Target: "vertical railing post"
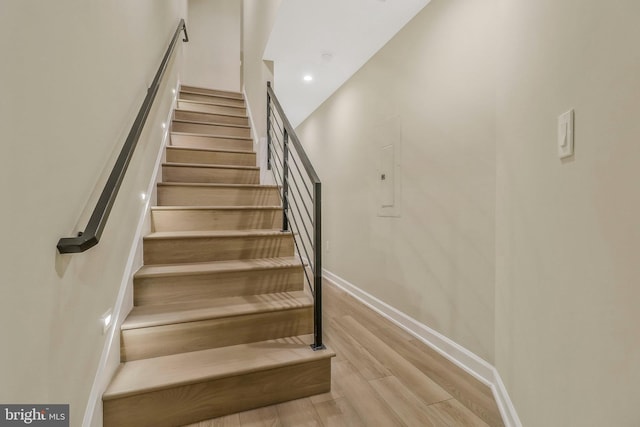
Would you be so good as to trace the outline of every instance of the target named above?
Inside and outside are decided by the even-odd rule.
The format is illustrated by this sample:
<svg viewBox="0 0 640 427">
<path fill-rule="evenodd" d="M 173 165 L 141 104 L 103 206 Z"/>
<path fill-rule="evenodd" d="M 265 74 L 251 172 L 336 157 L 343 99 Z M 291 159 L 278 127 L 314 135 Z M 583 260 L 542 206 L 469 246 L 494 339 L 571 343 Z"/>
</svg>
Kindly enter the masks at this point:
<svg viewBox="0 0 640 427">
<path fill-rule="evenodd" d="M 288 168 L 288 157 L 289 153 L 288 132 L 286 129 L 283 132 L 283 165 L 282 190 L 283 198 L 282 196 L 283 208 L 283 222 L 282 231 L 289 231 L 288 214 L 289 203 L 288 194 L 289 189 L 288 176 L 289 173 Z"/>
<path fill-rule="evenodd" d="M 271 148 L 272 144 L 271 127 L 271 97 L 268 90 L 267 92 L 267 170 L 271 170 Z M 270 88 L 271 82 L 267 82 L 267 86 Z"/>
<path fill-rule="evenodd" d="M 325 349 L 322 340 L 322 252 L 321 221 L 321 182 L 315 182 L 313 190 L 313 217 L 314 233 L 313 237 L 314 275 L 314 343 L 312 346 L 313 350 Z"/>
</svg>

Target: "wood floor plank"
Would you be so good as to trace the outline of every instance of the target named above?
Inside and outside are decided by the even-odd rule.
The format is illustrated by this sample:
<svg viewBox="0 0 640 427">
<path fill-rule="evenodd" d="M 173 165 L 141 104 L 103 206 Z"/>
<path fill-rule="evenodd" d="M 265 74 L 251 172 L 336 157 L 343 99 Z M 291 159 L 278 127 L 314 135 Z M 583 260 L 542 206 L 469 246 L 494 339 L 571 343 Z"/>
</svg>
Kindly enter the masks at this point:
<svg viewBox="0 0 640 427">
<path fill-rule="evenodd" d="M 345 397 L 333 400 L 326 400 L 321 402 L 313 403 L 324 427 L 340 427 L 344 426 L 355 427 L 367 427 L 357 414 L 349 402 Z"/>
<path fill-rule="evenodd" d="M 232 414 L 227 416 L 221 417 L 214 419 L 188 425 L 182 427 L 241 427 L 239 414 Z"/>
<path fill-rule="evenodd" d="M 283 427 L 322 427 L 322 423 L 313 404 L 309 398 L 304 398 L 282 403 L 275 406 L 281 423 Z"/>
<path fill-rule="evenodd" d="M 476 415 L 455 399 L 450 399 L 450 400 L 430 405 L 427 409 L 427 413 L 431 416 L 452 427 L 488 427 L 488 424 L 483 421 Z"/>
<path fill-rule="evenodd" d="M 329 319 L 329 323 L 331 328 L 332 333 L 327 343 L 342 357 L 345 357 L 347 360 L 358 361 L 354 366 L 364 378 L 368 380 L 385 377 L 391 375 L 391 372 L 384 366 L 366 349 L 343 327 L 334 319 Z"/>
<path fill-rule="evenodd" d="M 280 427 L 281 425 L 277 411 L 274 405 L 240 413 L 239 415 L 240 419 L 241 427 Z"/>
<path fill-rule="evenodd" d="M 350 362 L 344 361 L 334 363 L 333 378 L 340 378 L 340 382 L 334 385 L 349 401 L 358 416 L 366 426 L 397 426 L 402 425 L 401 421 L 392 410 L 387 402 L 385 402 L 366 380 L 360 375 Z"/>
<path fill-rule="evenodd" d="M 411 388 L 421 399 L 427 403 L 434 403 L 452 398 L 449 394 L 430 378 L 419 370 L 405 359 L 399 356 L 397 352 L 377 337 L 361 324 L 352 317 L 348 315 L 342 317 L 342 322 L 353 331 L 353 337 L 372 352 L 384 366 L 403 382 L 406 386 Z"/>
<path fill-rule="evenodd" d="M 370 383 L 379 395 L 385 400 L 400 419 L 408 426 L 439 427 L 449 427 L 447 424 L 432 416 L 427 412 L 428 406 L 424 401 L 419 398 L 406 387 L 394 376 L 387 377 L 370 381 Z"/>
</svg>

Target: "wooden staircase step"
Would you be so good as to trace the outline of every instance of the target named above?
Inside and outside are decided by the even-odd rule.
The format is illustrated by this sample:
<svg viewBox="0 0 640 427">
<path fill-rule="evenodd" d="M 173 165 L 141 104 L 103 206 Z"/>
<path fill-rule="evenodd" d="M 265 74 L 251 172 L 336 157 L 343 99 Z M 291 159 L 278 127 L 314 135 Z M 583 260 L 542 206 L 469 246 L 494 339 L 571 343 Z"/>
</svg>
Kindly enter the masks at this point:
<svg viewBox="0 0 640 427">
<path fill-rule="evenodd" d="M 151 208 L 152 231 L 185 231 L 208 230 L 276 229 L 282 227 L 282 208 L 277 206 L 221 206 L 217 207 L 203 206 L 161 206 Z"/>
<path fill-rule="evenodd" d="M 211 183 L 246 184 L 259 184 L 260 178 L 260 171 L 258 167 L 252 166 L 212 165 L 178 163 L 163 163 L 162 170 L 163 181 L 168 182 L 188 182 Z"/>
<path fill-rule="evenodd" d="M 174 112 L 174 119 L 188 121 L 192 121 L 209 123 L 230 124 L 248 126 L 249 124 L 247 115 L 224 114 L 217 114 L 206 112 L 191 111 L 183 109 L 176 109 Z"/>
<path fill-rule="evenodd" d="M 182 163 L 215 164 L 221 165 L 252 166 L 256 166 L 256 153 L 252 151 L 217 150 L 198 148 L 176 147 L 170 146 L 166 148 L 166 158 L 167 162 Z"/>
<path fill-rule="evenodd" d="M 300 291 L 304 287 L 303 266 L 299 259 L 294 257 L 283 257 L 243 260 L 220 261 L 205 263 L 158 265 L 146 265 L 140 268 L 134 277 L 134 306 L 187 302 L 206 299 L 271 293 Z"/>
<path fill-rule="evenodd" d="M 177 132 L 192 133 L 217 136 L 226 137 L 237 137 L 250 138 L 251 136 L 250 126 L 225 124 L 215 124 L 203 122 L 190 121 L 186 121 L 174 119 L 172 122 L 172 131 Z"/>
<path fill-rule="evenodd" d="M 174 146 L 192 148 L 199 148 L 221 150 L 253 151 L 253 139 L 244 137 L 222 136 L 218 135 L 207 135 L 185 132 L 171 132 L 171 144 Z"/>
<path fill-rule="evenodd" d="M 225 184 L 167 183 L 158 183 L 157 189 L 158 205 L 164 206 L 272 206 L 281 204 L 278 186 L 255 185 Z"/>
<path fill-rule="evenodd" d="M 144 237 L 143 259 L 145 264 L 171 264 L 185 262 L 189 263 L 243 259 L 267 258 L 293 256 L 294 252 L 293 235 L 289 232 L 283 232 L 275 230 L 225 230 L 221 231 L 191 231 L 169 232 L 154 232 Z"/>
<path fill-rule="evenodd" d="M 162 305 L 147 305 L 134 307 L 121 327 L 121 361 L 129 361 L 240 344 L 309 333 L 313 333 L 313 301 L 304 291 L 290 292 L 214 299 Z"/>
<path fill-rule="evenodd" d="M 216 89 L 204 88 L 188 85 L 184 85 L 179 86 L 181 91 L 185 91 L 191 93 L 197 93 L 206 95 L 210 95 L 224 97 L 238 99 L 244 99 L 244 95 L 240 92 L 224 90 Z"/>
<path fill-rule="evenodd" d="M 189 91 L 185 90 L 181 90 L 179 94 L 179 99 L 189 101 L 201 101 L 218 105 L 236 107 L 245 108 L 245 103 L 243 99 L 231 98 L 224 96 L 219 96 L 206 94 L 196 93 Z"/>
<path fill-rule="evenodd" d="M 153 426 L 162 427 L 182 425 L 276 403 L 330 391 L 331 359 L 335 354 L 329 350 L 312 351 L 308 346 L 312 341 L 312 336 L 296 336 L 273 340 L 198 351 L 123 363 L 103 396 L 105 427 Z"/>
<path fill-rule="evenodd" d="M 177 107 L 184 110 L 204 112 L 219 114 L 225 114 L 246 115 L 246 108 L 226 105 L 221 105 L 209 102 L 191 100 L 177 99 Z"/>
<path fill-rule="evenodd" d="M 121 326 L 122 331 L 193 322 L 212 319 L 238 317 L 246 315 L 313 307 L 313 302 L 305 291 L 288 292 L 215 298 L 185 302 L 151 305 L 135 306 Z"/>
</svg>

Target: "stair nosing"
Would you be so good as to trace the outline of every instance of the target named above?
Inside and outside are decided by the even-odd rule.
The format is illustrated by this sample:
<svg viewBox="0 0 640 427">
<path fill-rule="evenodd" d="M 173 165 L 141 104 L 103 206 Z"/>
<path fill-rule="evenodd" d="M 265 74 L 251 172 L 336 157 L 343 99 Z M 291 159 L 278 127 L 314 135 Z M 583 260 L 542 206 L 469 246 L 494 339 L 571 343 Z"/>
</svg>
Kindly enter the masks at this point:
<svg viewBox="0 0 640 427">
<path fill-rule="evenodd" d="M 202 151 L 207 152 L 212 152 L 216 153 L 218 152 L 227 153 L 244 154 L 248 154 L 256 156 L 256 152 L 249 150 L 242 150 L 220 149 L 215 149 L 205 148 L 193 147 L 177 146 L 169 145 L 165 148 L 169 149 L 186 150 Z"/>
<path fill-rule="evenodd" d="M 282 207 L 274 205 L 270 206 L 218 206 L 212 205 L 208 206 L 188 205 L 190 206 L 185 205 L 185 206 L 176 205 L 174 206 L 152 206 L 150 211 L 161 211 L 184 210 L 226 210 L 230 211 L 237 210 L 282 210 Z"/>
<path fill-rule="evenodd" d="M 211 183 L 199 183 L 187 182 L 183 183 L 175 182 L 160 182 L 156 185 L 161 186 L 181 186 L 200 187 L 217 188 L 221 187 L 240 188 L 255 188 L 272 189 L 276 189 L 281 188 L 277 185 L 250 184 L 233 184 Z"/>
<path fill-rule="evenodd" d="M 166 307 L 167 311 L 161 314 L 167 315 L 172 315 L 175 317 L 169 320 L 158 318 L 150 320 L 139 320 L 136 322 L 128 322 L 128 316 L 121 325 L 121 331 L 146 329 L 179 324 L 192 323 L 210 320 L 232 318 L 244 316 L 274 312 L 282 312 L 294 310 L 312 308 L 314 305 L 313 299 L 303 291 L 292 291 L 290 292 L 284 292 L 272 293 L 268 295 L 292 295 L 287 301 L 295 300 L 300 303 L 294 306 L 288 305 L 277 306 L 280 301 L 269 301 L 259 307 L 252 307 L 257 303 L 245 303 L 243 309 L 231 312 L 226 312 L 220 313 L 220 307 L 202 307 L 183 310 L 171 310 L 171 306 L 166 304 L 160 305 L 150 305 L 134 306 L 130 313 L 134 313 L 136 309 L 140 310 L 140 307 L 156 307 L 154 308 Z M 239 300 L 244 297 L 224 297 L 216 300 Z M 157 316 L 161 313 L 146 314 L 148 316 Z"/>
<path fill-rule="evenodd" d="M 178 239 L 195 239 L 218 238 L 233 238 L 256 237 L 275 237 L 292 236 L 294 232 L 288 231 L 282 231 L 278 229 L 255 229 L 253 230 L 212 230 L 200 231 L 169 231 L 153 232 L 143 237 L 143 241 L 152 241 Z"/>
<path fill-rule="evenodd" d="M 234 169 L 252 171 L 259 171 L 260 167 L 256 166 L 225 165 L 217 164 L 195 163 L 168 162 L 165 162 L 161 165 L 164 167 L 166 166 L 171 167 L 187 167 L 207 169 Z"/>
<path fill-rule="evenodd" d="M 172 122 L 192 124 L 208 125 L 213 126 L 233 128 L 242 129 L 251 129 L 250 125 L 243 125 L 223 123 L 211 122 L 205 122 L 194 120 L 177 119 L 173 118 Z"/>
<path fill-rule="evenodd" d="M 228 136 L 222 135 L 218 135 L 206 134 L 190 132 L 183 132 L 171 131 L 171 135 L 186 136 L 193 136 L 210 138 L 225 139 L 230 139 L 242 141 L 249 141 L 253 142 L 253 138 L 251 137 Z"/>
<path fill-rule="evenodd" d="M 265 260 L 272 259 L 289 260 L 278 263 L 259 265 L 231 266 L 229 261 L 218 261 L 194 263 L 164 264 L 150 265 L 142 266 L 134 275 L 134 279 L 141 279 L 167 277 L 190 276 L 235 272 L 248 271 L 276 270 L 281 269 L 297 268 L 306 266 L 296 257 L 283 257 L 279 258 L 265 258 Z M 188 266 L 199 267 L 213 266 L 211 265 L 223 265 L 218 269 L 209 269 L 203 268 L 199 270 L 183 271 L 178 270 Z M 145 272 L 145 267 L 164 269 L 168 270 L 161 272 Z M 234 260 L 234 262 L 241 261 L 248 261 L 250 260 Z M 171 271 L 171 268 L 177 268 L 177 270 Z M 230 265 L 225 267 L 224 263 Z M 249 261 L 255 261 L 255 259 L 253 259 Z"/>
<path fill-rule="evenodd" d="M 102 396 L 103 401 L 109 401 L 153 392 L 176 387 L 186 386 L 197 383 L 250 374 L 256 372 L 276 369 L 287 366 L 295 366 L 324 359 L 335 357 L 335 353 L 328 348 L 322 350 L 306 352 L 307 348 L 302 346 L 307 344 L 301 344 L 300 348 L 295 350 L 305 350 L 305 358 L 299 358 L 285 361 L 273 359 L 259 365 L 246 364 L 242 367 L 232 371 L 212 373 L 195 378 L 177 379 L 163 383 L 159 383 L 149 386 L 145 386 L 120 392 L 109 391 L 110 385 Z M 234 351 L 245 346 L 249 351 L 253 347 L 267 343 L 271 343 L 275 340 L 267 340 L 254 343 L 236 345 L 227 347 L 201 350 L 195 352 L 174 354 L 155 358 L 155 363 L 168 360 L 177 365 L 184 365 L 184 359 L 190 357 L 185 355 L 205 354 L 209 352 L 214 356 L 216 352 L 227 351 Z M 153 359 L 143 359 L 121 363 L 114 377 L 124 370 L 126 365 L 141 365 Z M 291 352 L 291 349 L 282 349 L 277 352 Z M 310 335 L 304 335 L 301 337 L 313 337 Z M 216 359 L 212 356 L 211 361 Z"/>
</svg>

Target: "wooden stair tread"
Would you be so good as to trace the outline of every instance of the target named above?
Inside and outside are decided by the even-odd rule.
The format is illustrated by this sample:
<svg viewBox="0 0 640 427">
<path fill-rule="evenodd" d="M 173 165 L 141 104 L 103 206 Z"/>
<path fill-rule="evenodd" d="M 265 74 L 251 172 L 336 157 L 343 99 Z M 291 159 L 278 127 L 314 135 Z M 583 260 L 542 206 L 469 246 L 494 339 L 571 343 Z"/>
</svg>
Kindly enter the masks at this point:
<svg viewBox="0 0 640 427">
<path fill-rule="evenodd" d="M 162 164 L 162 166 L 181 167 L 203 168 L 214 169 L 228 169 L 249 170 L 253 171 L 261 169 L 256 166 L 247 166 L 225 165 L 208 164 L 196 163 L 186 163 L 170 162 L 166 162 Z"/>
<path fill-rule="evenodd" d="M 221 123 L 201 121 L 192 120 L 176 119 L 171 120 L 174 122 L 180 123 L 197 124 L 213 126 L 224 127 L 235 128 L 250 129 L 250 125 L 243 125 L 235 124 Z"/>
<path fill-rule="evenodd" d="M 172 135 L 189 136 L 193 136 L 209 138 L 219 138 L 236 140 L 249 141 L 253 141 L 252 137 L 244 137 L 229 135 L 230 136 L 224 135 L 218 135 L 206 134 L 190 132 L 171 132 Z"/>
<path fill-rule="evenodd" d="M 242 150 L 222 149 L 218 149 L 204 148 L 196 147 L 174 146 L 168 145 L 167 149 L 175 150 L 192 151 L 212 152 L 215 153 L 226 153 L 249 154 L 255 154 L 255 152 L 250 150 Z"/>
<path fill-rule="evenodd" d="M 199 238 L 222 237 L 236 237 L 240 238 L 247 237 L 258 237 L 281 236 L 293 236 L 292 232 L 288 231 L 282 231 L 278 229 L 269 230 L 259 229 L 254 230 L 214 230 L 178 231 L 161 231 L 153 232 L 145 236 L 144 240 L 172 239 L 187 238 Z"/>
<path fill-rule="evenodd" d="M 223 261 L 219 261 L 200 263 L 187 263 L 175 264 L 153 265 L 143 265 L 135 274 L 135 279 L 158 277 L 165 277 L 189 275 L 196 275 L 212 273 L 221 273 L 239 271 L 258 270 L 262 270 L 302 266 L 301 261 L 295 257 L 283 257 L 279 258 L 269 258 Z"/>
<path fill-rule="evenodd" d="M 283 366 L 334 357 L 335 353 L 329 349 L 313 351 L 309 346 L 313 339 L 312 335 L 304 335 L 266 341 L 164 356 L 128 362 L 121 364 L 111 383 L 103 395 L 103 400 L 110 400 L 177 386 L 191 384 L 207 380 L 236 376 L 258 371 L 273 369 Z"/>
<path fill-rule="evenodd" d="M 242 109 L 246 109 L 246 106 L 238 106 L 223 104 L 218 103 L 213 100 L 209 101 L 195 100 L 185 99 L 179 97 L 176 102 L 191 103 L 196 103 L 206 105 L 213 105 L 227 107 Z M 240 99 L 220 97 L 219 98 L 235 100 L 240 100 Z M 197 95 L 204 95 L 200 94 L 188 92 L 183 92 L 185 93 Z M 214 94 L 212 97 L 216 97 Z"/>
<path fill-rule="evenodd" d="M 181 107 L 177 107 L 176 106 L 175 111 L 179 111 L 189 113 L 196 113 L 205 115 L 218 116 L 222 116 L 238 118 L 243 118 L 247 119 L 249 117 L 245 114 L 241 114 L 221 113 L 216 113 L 204 111 L 200 111 L 194 110 L 187 108 Z M 184 101 L 187 102 L 198 102 L 196 101 Z"/>
<path fill-rule="evenodd" d="M 178 186 L 203 187 L 213 188 L 220 187 L 243 188 L 249 188 L 268 189 L 279 188 L 278 185 L 249 184 L 230 184 L 208 183 L 191 183 L 187 182 L 183 183 L 173 182 L 161 182 L 157 184 L 159 187 Z"/>
<path fill-rule="evenodd" d="M 233 317 L 252 314 L 286 310 L 313 306 L 313 300 L 303 291 L 288 292 L 220 298 L 158 305 L 144 305 L 134 307 L 123 323 L 121 329 L 126 330 L 157 326 L 191 322 L 208 319 Z"/>
<path fill-rule="evenodd" d="M 209 96 L 213 97 L 229 99 L 238 100 L 244 101 L 244 97 L 242 93 L 223 90 L 203 88 L 192 86 L 180 86 L 180 93 Z M 214 91 L 212 92 L 206 92 L 208 91 Z"/>
</svg>

